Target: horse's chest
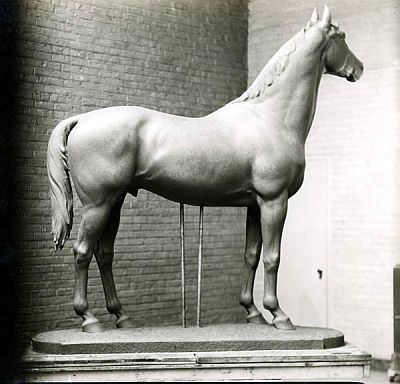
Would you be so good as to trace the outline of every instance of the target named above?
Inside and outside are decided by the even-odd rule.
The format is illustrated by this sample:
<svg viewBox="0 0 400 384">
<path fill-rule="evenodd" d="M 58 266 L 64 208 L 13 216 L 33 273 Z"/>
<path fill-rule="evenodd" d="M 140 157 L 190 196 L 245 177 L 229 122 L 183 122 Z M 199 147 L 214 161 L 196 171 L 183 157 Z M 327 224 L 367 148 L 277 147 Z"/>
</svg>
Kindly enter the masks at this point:
<svg viewBox="0 0 400 384">
<path fill-rule="evenodd" d="M 303 182 L 305 165 L 304 153 L 304 149 L 298 148 L 281 147 L 280 150 L 276 150 L 271 153 L 259 155 L 255 160 L 253 164 L 253 180 L 254 188 L 257 192 L 266 197 L 275 197 L 287 189 L 289 196 L 297 192 Z"/>
</svg>

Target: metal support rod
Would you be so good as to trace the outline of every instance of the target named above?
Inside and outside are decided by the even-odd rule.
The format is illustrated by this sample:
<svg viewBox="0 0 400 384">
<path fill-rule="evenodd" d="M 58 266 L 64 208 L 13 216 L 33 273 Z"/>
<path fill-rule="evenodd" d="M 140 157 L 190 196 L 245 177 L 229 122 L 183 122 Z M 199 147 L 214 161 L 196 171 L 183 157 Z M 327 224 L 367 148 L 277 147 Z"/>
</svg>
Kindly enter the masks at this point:
<svg viewBox="0 0 400 384">
<path fill-rule="evenodd" d="M 391 365 L 388 371 L 390 382 L 400 382 L 400 263 L 393 268 L 393 307 L 394 323 L 394 351 L 392 355 Z"/>
<path fill-rule="evenodd" d="M 182 304 L 181 302 L 182 310 L 182 327 L 186 329 L 186 315 L 185 292 L 185 264 L 184 233 L 184 204 L 180 203 L 180 236 L 181 258 L 181 296 Z"/>
<path fill-rule="evenodd" d="M 202 259 L 203 237 L 203 206 L 200 206 L 199 219 L 199 240 L 198 261 L 198 273 L 197 298 L 198 296 L 197 305 L 197 327 L 200 327 L 200 323 L 201 297 L 201 285 L 202 263 Z"/>
</svg>

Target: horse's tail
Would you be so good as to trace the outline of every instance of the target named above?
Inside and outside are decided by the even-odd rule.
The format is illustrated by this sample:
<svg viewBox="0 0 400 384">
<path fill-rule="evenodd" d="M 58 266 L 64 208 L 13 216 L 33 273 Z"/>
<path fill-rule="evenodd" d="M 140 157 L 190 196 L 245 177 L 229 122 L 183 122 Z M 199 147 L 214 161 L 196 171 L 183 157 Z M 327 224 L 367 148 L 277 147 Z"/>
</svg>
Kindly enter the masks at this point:
<svg viewBox="0 0 400 384">
<path fill-rule="evenodd" d="M 47 155 L 47 168 L 50 185 L 51 203 L 52 228 L 53 240 L 55 244 L 55 249 L 62 249 L 65 242 L 69 237 L 73 222 L 73 195 L 69 173 L 67 147 L 67 141 L 69 133 L 78 122 L 77 116 L 61 121 L 55 128 L 52 133 L 48 144 Z"/>
</svg>

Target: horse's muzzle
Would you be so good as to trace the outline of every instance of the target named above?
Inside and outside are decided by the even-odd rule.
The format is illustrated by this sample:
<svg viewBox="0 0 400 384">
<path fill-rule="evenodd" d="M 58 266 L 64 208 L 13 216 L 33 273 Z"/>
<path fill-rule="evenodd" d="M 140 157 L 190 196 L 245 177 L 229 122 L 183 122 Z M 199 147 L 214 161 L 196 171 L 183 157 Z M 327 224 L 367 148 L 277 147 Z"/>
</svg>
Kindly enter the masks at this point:
<svg viewBox="0 0 400 384">
<path fill-rule="evenodd" d="M 364 68 L 363 63 L 357 59 L 356 60 L 356 61 L 352 71 L 346 78 L 348 81 L 353 82 L 357 81 L 361 78 Z"/>
</svg>

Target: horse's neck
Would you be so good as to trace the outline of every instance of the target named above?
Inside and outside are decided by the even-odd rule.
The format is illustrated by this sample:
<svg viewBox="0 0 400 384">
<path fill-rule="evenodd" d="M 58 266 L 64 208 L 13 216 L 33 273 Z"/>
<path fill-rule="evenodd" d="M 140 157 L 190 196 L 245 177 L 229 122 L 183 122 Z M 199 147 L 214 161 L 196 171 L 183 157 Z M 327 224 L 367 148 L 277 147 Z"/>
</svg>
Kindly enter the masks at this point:
<svg viewBox="0 0 400 384">
<path fill-rule="evenodd" d="M 281 124 L 277 129 L 283 129 L 289 134 L 294 136 L 305 143 L 309 131 L 312 123 L 315 111 L 317 96 L 322 73 L 322 52 L 318 55 L 302 60 L 298 58 L 293 60 L 282 75 L 281 81 L 273 85 L 277 88 L 270 90 L 272 93 L 270 97 L 267 96 L 260 104 L 264 104 L 266 108 L 273 109 L 278 113 Z"/>
</svg>

